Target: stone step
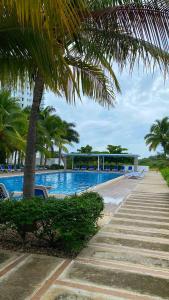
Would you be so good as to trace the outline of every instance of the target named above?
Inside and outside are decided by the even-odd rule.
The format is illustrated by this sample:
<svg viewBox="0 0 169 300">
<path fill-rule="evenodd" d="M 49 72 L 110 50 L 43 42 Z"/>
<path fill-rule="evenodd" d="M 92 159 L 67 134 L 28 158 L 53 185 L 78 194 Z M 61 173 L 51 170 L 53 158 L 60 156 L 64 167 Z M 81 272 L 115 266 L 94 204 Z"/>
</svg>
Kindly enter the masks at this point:
<svg viewBox="0 0 169 300">
<path fill-rule="evenodd" d="M 169 217 L 169 212 L 160 212 L 152 210 L 145 210 L 134 208 L 126 208 L 125 206 L 121 206 L 123 207 L 119 209 L 118 212 L 123 213 L 137 214 L 137 213 L 141 215 L 149 215 L 165 217 Z"/>
<path fill-rule="evenodd" d="M 147 227 L 147 228 L 149 227 L 154 228 L 165 229 L 169 230 L 169 223 L 162 222 L 158 223 L 153 221 L 135 220 L 134 220 L 127 218 L 118 218 L 114 216 L 111 222 L 110 223 L 110 224 L 114 224 L 129 225 L 137 226 L 137 225 L 141 227 Z"/>
<path fill-rule="evenodd" d="M 148 295 L 154 297 L 167 298 L 169 294 L 169 279 L 166 279 L 149 275 L 140 274 L 136 272 L 132 272 L 127 269 L 120 270 L 118 267 L 114 268 L 104 267 L 96 264 L 96 265 L 90 263 L 78 262 L 74 262 L 71 267 L 65 275 L 66 276 L 66 280 L 84 284 L 93 285 L 109 288 L 113 288 L 125 290 L 131 292 L 131 291 L 143 295 Z"/>
<path fill-rule="evenodd" d="M 140 237 L 135 236 L 132 237 L 128 235 L 119 235 L 115 236 L 106 234 L 100 234 L 91 239 L 91 243 L 96 243 L 104 245 L 105 244 L 111 245 L 126 246 L 135 248 L 145 249 L 164 252 L 169 252 L 169 244 L 163 243 L 157 243 L 153 240 L 149 241 L 139 239 Z"/>
<path fill-rule="evenodd" d="M 156 237 L 150 237 L 143 234 L 141 235 L 134 234 L 132 233 L 126 234 L 122 232 L 121 233 L 117 232 L 110 232 L 105 230 L 101 231 L 97 236 L 103 236 L 124 239 L 133 240 L 142 241 L 160 244 L 167 245 L 169 245 L 169 239 L 160 238 Z M 160 245 L 159 246 L 160 248 Z"/>
<path fill-rule="evenodd" d="M 127 204 L 125 203 L 130 204 L 142 205 L 149 206 L 160 207 L 164 207 L 169 209 L 169 204 L 167 203 L 168 204 L 162 203 L 156 202 L 156 203 L 152 201 L 153 202 L 147 201 L 139 200 L 141 201 L 131 200 L 129 199 L 124 203 Z"/>
<path fill-rule="evenodd" d="M 101 232 L 116 232 L 130 234 L 134 234 L 138 236 L 143 236 L 141 235 L 152 237 L 158 237 L 160 238 L 169 239 L 169 232 L 168 230 L 166 234 L 165 232 L 160 233 L 162 232 L 153 231 L 154 228 L 149 228 L 149 230 L 145 230 L 145 226 L 144 228 L 138 227 L 127 226 L 127 228 L 122 226 L 116 226 L 106 225 L 108 226 L 104 226 L 100 231 Z"/>
<path fill-rule="evenodd" d="M 142 204 L 129 204 L 127 203 L 125 204 L 121 207 L 126 208 L 140 209 L 144 210 L 148 211 L 146 210 L 151 210 L 156 211 L 169 213 L 169 208 L 162 207 L 158 207 L 152 206 L 154 205 L 149 206 Z"/>
<path fill-rule="evenodd" d="M 53 270 L 55 268 L 60 265 L 63 260 L 59 258 L 50 256 L 38 255 L 29 255 L 27 258 L 10 272 L 9 272 L 8 276 L 1 277 L 0 286 L 0 299 L 3 300 L 11 299 L 22 300 L 27 299 L 44 280 Z"/>
<path fill-rule="evenodd" d="M 82 250 L 78 257 L 79 258 L 85 258 L 92 259 L 100 261 L 112 262 L 116 261 L 134 264 L 138 266 L 138 264 L 141 265 L 148 267 L 152 267 L 156 269 L 160 269 L 165 268 L 163 269 L 169 270 L 169 256 L 167 260 L 167 258 L 160 257 L 159 254 L 155 256 L 155 255 L 148 253 L 144 253 L 140 251 L 138 251 L 124 250 L 122 246 L 121 248 L 112 247 L 112 249 L 99 246 L 97 246 L 99 247 L 91 245 L 93 246 L 89 246 Z"/>
<path fill-rule="evenodd" d="M 124 213 L 119 211 L 119 212 L 115 214 L 116 217 L 121 218 L 130 218 L 134 220 L 134 219 L 137 220 L 144 220 L 155 221 L 160 223 L 161 222 L 165 222 L 169 223 L 169 217 L 167 218 L 168 217 L 155 216 L 151 215 L 151 216 L 135 213 L 135 214 L 128 213 Z"/>
</svg>

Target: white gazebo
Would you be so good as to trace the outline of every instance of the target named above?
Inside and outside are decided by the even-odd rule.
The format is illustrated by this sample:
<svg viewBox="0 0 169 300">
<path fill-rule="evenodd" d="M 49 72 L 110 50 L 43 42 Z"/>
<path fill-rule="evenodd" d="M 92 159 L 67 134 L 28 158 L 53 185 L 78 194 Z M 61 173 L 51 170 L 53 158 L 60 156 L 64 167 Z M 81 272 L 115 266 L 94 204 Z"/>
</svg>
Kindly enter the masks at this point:
<svg viewBox="0 0 169 300">
<path fill-rule="evenodd" d="M 135 154 L 115 154 L 93 153 L 72 153 L 74 152 L 66 154 L 63 155 L 64 167 L 65 171 L 67 168 L 67 159 L 69 156 L 72 160 L 72 169 L 74 169 L 74 158 L 77 157 L 84 157 L 88 158 L 93 157 L 97 157 L 97 162 L 98 160 L 97 167 L 98 172 L 100 169 L 100 164 L 102 160 L 102 167 L 104 171 L 104 165 L 105 159 L 106 157 L 115 158 L 113 157 L 120 158 L 133 158 L 134 162 L 134 171 L 137 171 L 138 169 L 138 159 L 139 155 Z"/>
</svg>

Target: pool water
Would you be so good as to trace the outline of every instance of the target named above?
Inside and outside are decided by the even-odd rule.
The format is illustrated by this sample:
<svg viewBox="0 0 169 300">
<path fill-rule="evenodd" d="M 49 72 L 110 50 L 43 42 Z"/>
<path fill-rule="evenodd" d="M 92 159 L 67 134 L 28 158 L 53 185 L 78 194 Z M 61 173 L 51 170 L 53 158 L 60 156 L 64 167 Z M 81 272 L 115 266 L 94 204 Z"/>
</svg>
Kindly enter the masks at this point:
<svg viewBox="0 0 169 300">
<path fill-rule="evenodd" d="M 122 175 L 122 174 L 113 173 L 87 172 L 57 172 L 53 173 L 48 173 L 36 174 L 35 181 L 37 185 L 51 186 L 52 187 L 48 192 L 52 194 L 66 194 L 68 195 L 81 192 L 92 186 L 114 179 Z M 21 192 L 23 188 L 23 176 L 13 176 L 9 177 L 0 177 L 0 183 L 4 184 L 9 192 Z"/>
</svg>

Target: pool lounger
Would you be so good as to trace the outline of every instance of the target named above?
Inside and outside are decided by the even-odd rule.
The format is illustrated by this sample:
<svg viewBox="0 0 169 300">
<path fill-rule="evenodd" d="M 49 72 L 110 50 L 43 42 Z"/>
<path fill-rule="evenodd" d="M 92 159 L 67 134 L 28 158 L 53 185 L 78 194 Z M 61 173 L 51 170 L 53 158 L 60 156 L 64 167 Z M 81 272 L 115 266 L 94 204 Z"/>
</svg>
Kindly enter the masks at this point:
<svg viewBox="0 0 169 300">
<path fill-rule="evenodd" d="M 144 171 L 140 172 L 136 172 L 128 173 L 125 175 L 128 179 L 143 179 L 144 177 Z"/>
<path fill-rule="evenodd" d="M 87 169 L 90 171 L 94 171 L 95 169 L 95 167 L 93 166 L 91 166 Z"/>
<path fill-rule="evenodd" d="M 86 166 L 82 166 L 81 169 L 83 171 L 87 170 L 87 167 Z"/>
</svg>

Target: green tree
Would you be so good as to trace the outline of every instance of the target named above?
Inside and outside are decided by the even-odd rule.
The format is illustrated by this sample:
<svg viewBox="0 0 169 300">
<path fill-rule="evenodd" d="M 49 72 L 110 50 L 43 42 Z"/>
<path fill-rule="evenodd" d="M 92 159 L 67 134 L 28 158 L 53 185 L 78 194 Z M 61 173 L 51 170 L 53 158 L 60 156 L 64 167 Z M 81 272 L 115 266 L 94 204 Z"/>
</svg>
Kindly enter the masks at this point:
<svg viewBox="0 0 169 300">
<path fill-rule="evenodd" d="M 132 70 L 134 62 L 143 61 L 149 68 L 152 57 L 155 63 L 159 63 L 164 67 L 169 57 L 160 50 L 166 46 L 168 39 L 167 33 L 168 27 L 168 11 L 165 4 L 161 5 L 139 1 L 129 1 L 126 6 L 122 1 L 89 1 L 85 0 L 71 2 L 67 0 L 49 1 L 29 1 L 23 2 L 22 0 L 14 1 L 3 1 L 0 7 L 1 15 L 0 25 L 2 29 L 0 33 L 1 41 L 1 59 L 3 63 L 1 67 L 2 78 L 8 81 L 12 78 L 17 83 L 18 75 L 24 83 L 25 74 L 29 74 L 30 81 L 34 79 L 34 96 L 29 123 L 24 178 L 24 196 L 29 198 L 33 194 L 36 141 L 36 128 L 42 95 L 45 87 L 50 88 L 55 92 L 64 95 L 68 101 L 74 101 L 76 96 L 82 93 L 93 98 L 101 104 L 112 104 L 114 97 L 114 86 L 119 91 L 119 85 L 112 68 L 112 61 L 116 61 L 122 69 L 128 61 Z M 12 76 L 4 76 L 9 68 Z M 146 34 L 151 30 L 154 34 Z M 112 79 L 114 85 L 110 84 Z"/>
<path fill-rule="evenodd" d="M 0 93 L 0 163 L 5 163 L 6 159 L 16 151 L 25 151 L 25 145 L 26 141 L 24 135 L 24 134 L 27 129 L 27 125 L 28 125 L 26 117 L 24 113 L 23 114 L 16 99 L 12 97 L 8 91 L 3 91 L 3 89 Z"/>
<path fill-rule="evenodd" d="M 92 153 L 92 146 L 88 145 L 87 145 L 85 146 L 84 146 L 79 149 L 77 149 L 78 152 L 83 153 Z"/>
<path fill-rule="evenodd" d="M 108 150 L 110 154 L 123 154 L 121 153 L 126 154 L 127 154 L 128 149 L 126 148 L 122 148 L 119 144 L 118 146 L 112 145 L 108 145 L 107 147 L 107 151 Z"/>
<path fill-rule="evenodd" d="M 78 143 L 79 141 L 79 135 L 77 131 L 75 129 L 75 125 L 74 123 L 70 123 L 65 121 L 62 121 L 62 128 L 63 132 L 59 133 L 61 134 L 57 136 L 55 141 L 57 146 L 58 146 L 59 164 L 59 165 L 61 164 L 62 152 L 62 151 L 67 152 L 69 151 L 65 145 L 73 145 L 73 143 Z"/>
<path fill-rule="evenodd" d="M 149 149 L 150 151 L 154 150 L 155 151 L 159 145 L 160 146 L 162 147 L 164 152 L 164 154 L 165 158 L 168 152 L 169 154 L 169 117 L 164 117 L 164 118 L 160 120 L 156 120 L 154 124 L 152 125 L 150 129 L 150 133 L 145 136 L 145 139 L 146 145 L 149 145 Z"/>
</svg>

